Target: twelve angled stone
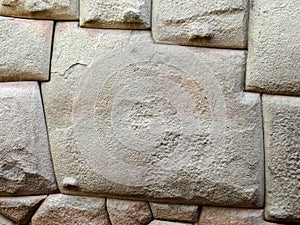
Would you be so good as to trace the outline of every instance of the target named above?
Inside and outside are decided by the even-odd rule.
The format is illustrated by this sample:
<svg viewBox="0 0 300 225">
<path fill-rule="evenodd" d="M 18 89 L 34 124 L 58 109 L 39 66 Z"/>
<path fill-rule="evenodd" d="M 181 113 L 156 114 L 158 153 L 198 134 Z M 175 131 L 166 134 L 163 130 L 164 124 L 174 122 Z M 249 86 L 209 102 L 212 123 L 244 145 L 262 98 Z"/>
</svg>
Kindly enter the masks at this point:
<svg viewBox="0 0 300 225">
<path fill-rule="evenodd" d="M 227 48 L 246 48 L 247 44 L 247 29 L 248 7 L 248 0 L 242 0 L 227 1 L 221 0 L 188 0 L 153 0 L 152 27 L 153 37 L 156 42 L 161 43 L 188 45 L 203 46 Z"/>
<path fill-rule="evenodd" d="M 51 158 L 49 150 L 48 139 L 39 87 L 37 82 L 14 82 L 10 83 L 0 83 L 0 196 L 15 195 L 31 195 L 46 194 L 55 192 L 57 188 L 53 172 Z"/>
<path fill-rule="evenodd" d="M 153 44 L 150 32 L 144 31 L 133 31 L 82 29 L 75 23 L 58 23 L 56 33 L 53 55 L 51 81 L 42 84 L 42 88 L 52 153 L 59 186 L 62 193 L 108 196 L 117 196 L 177 203 L 224 205 L 251 207 L 262 207 L 264 186 L 263 179 L 263 156 L 260 95 L 253 93 L 243 93 L 246 51 L 209 49 Z"/>
<path fill-rule="evenodd" d="M 249 54 L 247 66 L 246 89 L 258 92 L 283 94 L 296 95 L 300 95 L 300 31 L 300 15 L 299 11 L 300 5 L 300 1 L 288 0 L 260 0 L 254 2 L 250 11 L 249 34 Z"/>
<path fill-rule="evenodd" d="M 263 95 L 263 104 L 265 137 L 266 175 L 266 204 L 265 209 L 266 219 L 274 221 L 283 221 L 300 222 L 300 98 L 295 97 Z"/>
<path fill-rule="evenodd" d="M 18 19 L 4 17 L 0 17 L 0 47 L 1 51 L 0 58 L 0 81 L 9 81 L 32 80 L 44 81 L 49 79 L 50 58 L 52 37 L 53 22 L 49 21 L 42 21 Z"/>
</svg>

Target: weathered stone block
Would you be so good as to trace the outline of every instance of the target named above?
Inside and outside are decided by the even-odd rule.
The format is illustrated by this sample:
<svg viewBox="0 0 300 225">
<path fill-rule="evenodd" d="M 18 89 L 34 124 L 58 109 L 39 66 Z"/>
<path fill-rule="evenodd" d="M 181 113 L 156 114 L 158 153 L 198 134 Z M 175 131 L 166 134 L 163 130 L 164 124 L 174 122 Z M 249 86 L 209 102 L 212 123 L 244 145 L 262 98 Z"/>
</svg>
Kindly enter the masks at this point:
<svg viewBox="0 0 300 225">
<path fill-rule="evenodd" d="M 105 28 L 135 29 L 146 29 L 150 28 L 151 8 L 151 0 L 109 0 L 111 1 L 104 0 L 100 0 L 96 1 L 92 0 L 80 0 L 80 24 L 82 27 Z"/>
<path fill-rule="evenodd" d="M 248 0 L 242 0 L 227 1 L 219 0 L 204 0 L 200 1 L 196 0 L 191 0 L 187 1 L 183 0 L 153 0 L 152 27 L 154 41 L 161 43 L 201 46 L 228 48 L 247 48 L 247 29 L 248 7 Z"/>
<path fill-rule="evenodd" d="M 0 214 L 0 224 L 3 225 L 16 225 L 14 222 L 5 217 Z"/>
<path fill-rule="evenodd" d="M 194 225 L 190 223 L 188 223 L 174 222 L 168 221 L 158 220 L 154 220 L 150 223 L 148 224 L 151 225 Z"/>
<path fill-rule="evenodd" d="M 258 1 L 253 1 L 250 13 L 249 32 L 249 54 L 247 66 L 246 85 L 247 90 L 266 93 L 271 93 L 295 95 L 300 95 L 300 37 L 299 33 L 300 27 L 300 23 L 295 21 L 300 21 L 300 15 L 299 11 L 300 5 L 300 1 L 288 0 L 260 0 Z"/>
<path fill-rule="evenodd" d="M 51 82 L 41 84 L 42 88 L 52 153 L 59 186 L 61 191 L 65 193 L 110 196 L 120 196 L 124 198 L 143 199 L 177 203 L 225 205 L 251 207 L 263 206 L 263 156 L 260 95 L 253 93 L 243 93 L 245 65 L 245 51 L 207 49 L 165 45 L 157 45 L 152 42 L 150 31 L 126 31 L 86 29 L 78 28 L 76 23 L 57 23 L 52 65 Z"/>
<path fill-rule="evenodd" d="M 1 51 L 0 58 L 0 81 L 9 81 L 32 80 L 44 81 L 48 80 L 50 67 L 50 60 L 52 36 L 53 22 L 51 21 L 42 21 L 18 19 L 4 17 L 0 17 L 0 47 Z"/>
<path fill-rule="evenodd" d="M 263 107 L 264 119 L 265 141 L 266 179 L 266 204 L 265 209 L 266 219 L 274 221 L 283 221 L 300 222 L 300 98 L 295 97 L 263 95 Z"/>
<path fill-rule="evenodd" d="M 14 82 L 10 83 L 0 83 L 0 196 L 13 195 L 31 195 L 46 194 L 55 192 L 57 188 L 53 172 L 51 158 L 49 150 L 48 139 L 39 87 L 36 82 Z"/>
</svg>

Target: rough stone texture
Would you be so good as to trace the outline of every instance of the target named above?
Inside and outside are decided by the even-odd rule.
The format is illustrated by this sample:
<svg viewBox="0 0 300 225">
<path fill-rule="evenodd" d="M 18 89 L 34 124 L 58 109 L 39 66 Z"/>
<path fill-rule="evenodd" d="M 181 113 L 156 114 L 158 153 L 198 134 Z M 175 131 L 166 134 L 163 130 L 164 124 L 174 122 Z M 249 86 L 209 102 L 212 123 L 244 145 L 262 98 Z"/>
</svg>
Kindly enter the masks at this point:
<svg viewBox="0 0 300 225">
<path fill-rule="evenodd" d="M 265 132 L 265 145 L 266 175 L 266 204 L 265 209 L 266 219 L 275 221 L 278 220 L 296 222 L 300 222 L 300 98 L 295 97 L 263 95 L 264 128 Z"/>
<path fill-rule="evenodd" d="M 172 204 L 154 203 L 150 203 L 151 209 L 154 219 L 169 220 L 179 221 L 190 222 L 194 222 L 198 221 L 200 207 L 196 205 L 192 205 Z"/>
<path fill-rule="evenodd" d="M 70 196 L 61 194 L 54 194 L 56 195 L 51 195 L 45 200 L 32 219 L 32 225 L 55 225 L 53 224 L 62 225 L 81 225 L 85 224 L 92 225 L 110 225 L 105 205 L 105 199 L 74 196 Z"/>
<path fill-rule="evenodd" d="M 14 225 L 16 224 L 12 221 L 11 221 L 5 217 L 0 214 L 0 224 L 3 225 Z"/>
<path fill-rule="evenodd" d="M 300 21 L 300 15 L 299 11 L 300 5 L 300 1 L 288 0 L 261 0 L 257 1 L 253 1 L 250 13 L 249 34 L 249 54 L 247 67 L 246 88 L 248 90 L 259 92 L 295 95 L 300 95 L 300 31 L 300 23 L 294 21 Z"/>
<path fill-rule="evenodd" d="M 80 0 L 80 25 L 83 27 L 106 28 L 136 29 L 145 29 L 150 28 L 151 8 L 151 0 L 109 0 L 111 1 L 104 0 L 100 0 L 96 1 L 92 0 Z"/>
<path fill-rule="evenodd" d="M 19 224 L 27 224 L 31 218 L 31 217 L 44 199 L 48 196 L 47 195 L 43 195 L 41 196 L 37 196 L 15 197 L 1 197 L 0 200 L 0 213 L 10 219 Z"/>
<path fill-rule="evenodd" d="M 107 210 L 109 214 L 110 222 L 111 220 L 112 225 L 147 225 L 152 219 L 152 214 L 148 202 L 136 201 L 121 200 L 115 199 L 107 199 Z"/>
<path fill-rule="evenodd" d="M 231 1 L 217 0 L 188 0 L 153 0 L 153 6 L 152 25 L 153 37 L 156 42 L 162 43 L 188 45 L 203 46 L 229 48 L 246 48 L 247 44 L 247 29 L 248 7 L 248 0 L 235 0 Z"/>
<path fill-rule="evenodd" d="M 65 20 L 75 20 L 79 18 L 78 13 L 78 4 L 79 6 L 78 0 L 0 0 L 0 15 L 5 16 L 17 17 L 26 18 L 44 19 Z"/>
<path fill-rule="evenodd" d="M 0 81 L 9 81 L 32 80 L 44 81 L 48 79 L 49 75 L 50 59 L 52 35 L 53 26 L 53 22 L 49 21 L 42 21 L 18 19 L 4 17 L 0 17 L 0 47 L 1 51 L 0 58 Z"/>
<path fill-rule="evenodd" d="M 39 87 L 37 82 L 13 82 L 11 83 L 0 83 L 0 196 L 13 195 L 34 195 L 51 193 L 55 192 L 57 188 L 53 172 L 51 159 L 49 149 L 47 133 L 42 104 Z"/>
<path fill-rule="evenodd" d="M 58 23 L 57 26 L 52 65 L 51 81 L 42 85 L 45 109 L 54 164 L 60 190 L 64 193 L 108 196 L 178 203 L 225 205 L 251 207 L 261 207 L 263 202 L 263 156 L 260 95 L 253 93 L 243 93 L 245 60 L 245 51 L 208 49 L 153 44 L 150 33 L 146 31 L 131 31 L 84 29 L 78 28 L 76 23 Z"/>
<path fill-rule="evenodd" d="M 194 225 L 190 223 L 174 222 L 168 221 L 158 220 L 154 220 L 150 223 L 148 224 L 151 225 Z"/>
<path fill-rule="evenodd" d="M 270 223 L 263 220 L 263 210 L 250 209 L 230 208 L 207 207 L 203 207 L 201 211 L 200 221 L 199 219 L 198 225 L 230 225 L 228 224 L 237 225 L 275 225 L 274 223 Z"/>
</svg>

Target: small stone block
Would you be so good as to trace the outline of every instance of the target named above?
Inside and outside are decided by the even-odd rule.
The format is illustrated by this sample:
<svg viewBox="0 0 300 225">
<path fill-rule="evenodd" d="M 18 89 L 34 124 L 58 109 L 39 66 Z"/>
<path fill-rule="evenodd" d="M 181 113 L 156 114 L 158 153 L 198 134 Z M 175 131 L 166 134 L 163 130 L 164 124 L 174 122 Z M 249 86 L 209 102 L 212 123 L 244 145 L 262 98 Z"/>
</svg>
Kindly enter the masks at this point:
<svg viewBox="0 0 300 225">
<path fill-rule="evenodd" d="M 169 221 L 157 220 L 153 220 L 152 222 L 147 225 L 194 225 L 191 223 L 187 223 L 177 222 Z"/>
</svg>

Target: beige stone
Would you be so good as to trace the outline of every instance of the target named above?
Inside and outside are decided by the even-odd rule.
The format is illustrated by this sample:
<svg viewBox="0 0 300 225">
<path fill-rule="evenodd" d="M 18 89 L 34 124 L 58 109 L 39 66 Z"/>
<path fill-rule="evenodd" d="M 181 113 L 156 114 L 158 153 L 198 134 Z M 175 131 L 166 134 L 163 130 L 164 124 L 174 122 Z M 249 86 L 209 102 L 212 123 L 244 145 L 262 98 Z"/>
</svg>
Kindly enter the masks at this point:
<svg viewBox="0 0 300 225">
<path fill-rule="evenodd" d="M 151 0 L 109 0 L 111 1 L 103 0 L 80 0 L 80 24 L 82 27 L 105 28 L 133 29 L 146 29 L 150 28 L 151 6 Z"/>
<path fill-rule="evenodd" d="M 231 1 L 217 0 L 204 0 L 200 1 L 196 0 L 191 0 L 187 1 L 183 0 L 153 0 L 152 27 L 153 37 L 156 42 L 161 43 L 185 45 L 204 46 L 226 48 L 246 48 L 247 44 L 247 29 L 248 7 L 248 0 L 235 0 Z"/>
<path fill-rule="evenodd" d="M 18 19 L 4 17 L 0 17 L 0 47 L 1 51 L 0 58 L 0 81 L 11 81 L 32 80 L 43 81 L 48 80 L 49 75 L 51 46 L 52 36 L 53 22 L 49 21 L 42 21 Z"/>
<path fill-rule="evenodd" d="M 148 202 L 136 201 L 121 200 L 115 199 L 107 199 L 107 210 L 109 214 L 110 222 L 111 220 L 112 225 L 145 225 L 149 223 L 152 219 L 152 216 Z"/>
<path fill-rule="evenodd" d="M 200 210 L 199 206 L 195 205 L 191 205 L 173 204 L 157 203 L 153 203 L 151 202 L 150 204 L 154 219 L 169 220 L 179 221 L 190 222 L 194 222 L 198 221 L 199 214 Z"/>
<path fill-rule="evenodd" d="M 247 66 L 246 87 L 247 90 L 266 93 L 279 94 L 300 95 L 300 45 L 300 36 L 299 32 L 300 28 L 300 15 L 299 11 L 300 5 L 300 1 L 288 0 L 261 0 L 257 1 L 253 1 L 250 13 L 249 32 L 249 53 Z"/>
<path fill-rule="evenodd" d="M 190 223 L 175 222 L 169 221 L 158 220 L 154 220 L 150 223 L 148 224 L 151 225 L 194 225 Z"/>
<path fill-rule="evenodd" d="M 283 221 L 300 222 L 300 97 L 276 96 L 263 95 L 263 104 L 264 122 L 266 173 L 266 204 L 265 209 L 266 219 L 274 221 Z"/>
<path fill-rule="evenodd" d="M 79 19 L 78 12 L 78 8 L 79 4 L 78 0 L 46 0 L 48 1 L 42 0 L 0 0 L 0 15 L 5 16 L 17 17 L 24 18 L 45 19 L 64 20 L 75 20 Z"/>
<path fill-rule="evenodd" d="M 47 195 L 44 195 L 40 196 L 36 196 L 14 197 L 1 197 L 0 200 L 0 213 L 13 221 L 19 224 L 27 224 L 31 218 L 31 217 L 44 199 L 48 196 Z"/>
<path fill-rule="evenodd" d="M 12 82 L 10 83 L 0 83 L 0 196 L 11 195 L 31 195 L 46 194 L 55 192 L 57 188 L 53 172 L 51 159 L 49 149 L 47 133 L 42 104 L 39 87 L 37 82 Z"/>
<path fill-rule="evenodd" d="M 16 225 L 14 222 L 5 217 L 0 214 L 0 224 L 3 225 Z"/>
<path fill-rule="evenodd" d="M 131 31 L 84 29 L 77 27 L 76 23 L 57 23 L 52 65 L 51 81 L 42 84 L 42 89 L 52 154 L 59 186 L 62 193 L 94 195 L 179 203 L 225 205 L 251 207 L 262 207 L 264 186 L 263 179 L 263 156 L 260 95 L 253 93 L 243 93 L 246 51 L 209 49 L 153 44 L 149 31 Z"/>
<path fill-rule="evenodd" d="M 48 197 L 37 211 L 33 217 L 31 225 L 51 225 L 55 224 L 66 225 L 81 225 L 85 224 L 92 225 L 110 225 L 105 205 L 105 199 L 99 198 L 91 198 L 87 197 L 71 196 L 60 194 L 55 194 Z"/>
</svg>

